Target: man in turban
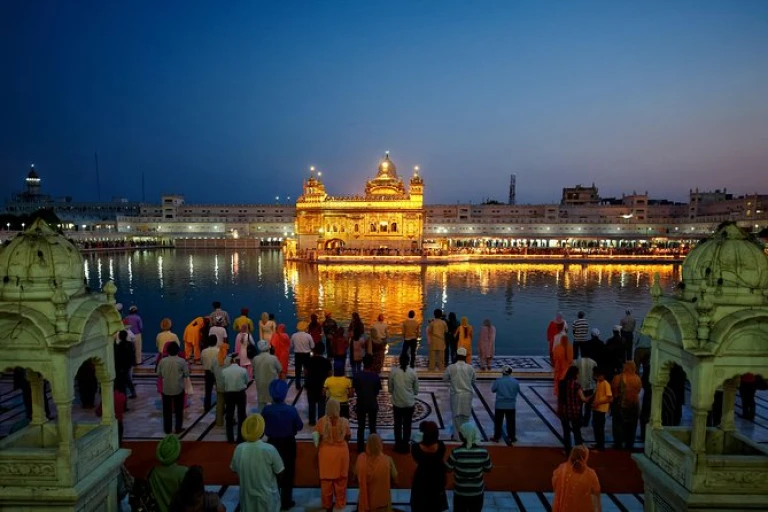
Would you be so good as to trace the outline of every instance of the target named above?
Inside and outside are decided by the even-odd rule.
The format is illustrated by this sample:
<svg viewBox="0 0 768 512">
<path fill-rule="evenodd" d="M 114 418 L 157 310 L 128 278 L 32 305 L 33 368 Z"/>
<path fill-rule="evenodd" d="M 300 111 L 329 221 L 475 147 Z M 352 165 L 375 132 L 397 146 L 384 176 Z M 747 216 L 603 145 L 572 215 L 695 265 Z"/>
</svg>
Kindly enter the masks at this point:
<svg viewBox="0 0 768 512">
<path fill-rule="evenodd" d="M 276 379 L 269 384 L 269 391 L 273 403 L 265 407 L 262 412 L 265 423 L 265 432 L 269 443 L 276 448 L 286 469 L 280 481 L 281 506 L 283 510 L 291 509 L 295 504 L 292 498 L 295 470 L 295 464 L 297 449 L 295 435 L 303 429 L 303 423 L 295 407 L 286 403 L 285 400 L 289 386 L 284 380 Z"/>
<path fill-rule="evenodd" d="M 284 466 L 277 449 L 261 440 L 265 430 L 265 419 L 259 414 L 253 414 L 246 419 L 241 428 L 241 434 L 246 442 L 239 444 L 235 450 L 230 467 L 239 477 L 239 485 L 240 511 L 245 512 L 279 512 L 281 508 L 278 484 L 278 477 L 284 472 Z"/>
<path fill-rule="evenodd" d="M 148 477 L 148 482 L 155 498 L 160 512 L 168 512 L 172 497 L 179 487 L 188 469 L 187 467 L 176 464 L 181 454 L 181 442 L 177 436 L 169 434 L 158 443 L 156 450 L 156 457 L 160 464 L 152 469 Z"/>
<path fill-rule="evenodd" d="M 248 384 L 248 373 L 246 369 L 238 364 L 234 354 L 228 359 L 232 362 L 221 371 L 224 387 L 225 417 L 226 435 L 229 443 L 235 443 L 234 432 L 234 419 L 235 411 L 237 411 L 237 423 L 239 427 L 243 425 L 246 415 L 246 401 L 247 403 L 246 391 Z M 242 442 L 242 438 L 239 434 L 237 437 L 238 442 Z M 242 428 L 238 428 L 238 432 L 241 432 Z"/>
<path fill-rule="evenodd" d="M 253 369 L 253 375 L 257 391 L 258 407 L 258 411 L 263 411 L 264 407 L 272 401 L 269 392 L 269 385 L 274 379 L 278 378 L 283 369 L 277 357 L 269 353 L 269 342 L 265 340 L 260 340 L 257 345 L 259 353 L 252 361 Z"/>
<path fill-rule="evenodd" d="M 454 429 L 453 434 L 454 439 L 458 439 L 459 432 L 461 425 L 469 421 L 472 413 L 472 400 L 474 392 L 473 388 L 476 377 L 473 367 L 466 363 L 467 353 L 465 347 L 460 347 L 457 351 L 457 362 L 449 366 L 446 370 L 444 377 L 449 383 L 451 411 L 452 412 Z"/>
</svg>

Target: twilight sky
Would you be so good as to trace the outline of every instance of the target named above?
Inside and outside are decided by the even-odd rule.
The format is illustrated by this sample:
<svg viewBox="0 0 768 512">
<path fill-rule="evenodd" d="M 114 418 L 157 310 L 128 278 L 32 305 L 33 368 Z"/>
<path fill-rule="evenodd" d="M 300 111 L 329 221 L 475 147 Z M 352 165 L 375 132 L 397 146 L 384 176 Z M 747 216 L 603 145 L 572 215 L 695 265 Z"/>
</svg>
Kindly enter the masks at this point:
<svg viewBox="0 0 768 512">
<path fill-rule="evenodd" d="M 768 0 L 577 1 L 573 0 L 438 1 L 188 2 L 13 0 L 0 3 L 0 180 L 3 199 L 19 188 L 31 162 L 37 165 L 46 193 L 96 200 L 94 149 L 99 155 L 103 199 L 118 195 L 141 200 L 141 174 L 146 174 L 146 200 L 157 201 L 164 191 L 184 194 L 190 202 L 272 202 L 276 195 L 296 197 L 310 164 L 322 169 L 329 193 L 360 193 L 386 149 L 405 176 L 418 164 L 426 183 L 426 202 L 480 201 L 487 197 L 506 201 L 510 173 L 518 173 L 518 202 L 555 202 L 562 186 L 595 182 L 604 196 L 648 190 L 653 197 L 684 198 L 690 187 L 727 188 L 737 193 L 768 190 Z"/>
</svg>

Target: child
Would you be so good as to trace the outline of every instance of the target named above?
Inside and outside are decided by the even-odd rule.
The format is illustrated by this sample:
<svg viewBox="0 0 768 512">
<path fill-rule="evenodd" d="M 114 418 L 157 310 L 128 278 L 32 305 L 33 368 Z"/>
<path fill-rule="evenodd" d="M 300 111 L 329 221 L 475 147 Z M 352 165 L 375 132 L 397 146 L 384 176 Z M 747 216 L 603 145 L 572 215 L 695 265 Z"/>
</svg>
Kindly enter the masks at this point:
<svg viewBox="0 0 768 512">
<path fill-rule="evenodd" d="M 596 444 L 595 449 L 602 452 L 605 448 L 605 418 L 613 398 L 611 386 L 605 379 L 605 372 L 601 367 L 596 367 L 593 372 L 597 382 L 595 392 L 592 398 L 593 422 L 593 427 Z"/>
<path fill-rule="evenodd" d="M 353 342 L 353 349 L 352 372 L 353 376 L 360 372 L 362 367 L 362 361 L 364 356 L 366 352 L 366 346 L 367 340 L 362 336 Z"/>
<path fill-rule="evenodd" d="M 323 393 L 326 399 L 334 399 L 340 403 L 340 413 L 342 417 L 349 419 L 349 398 L 354 395 L 354 391 L 352 382 L 349 378 L 345 376 L 344 366 L 334 366 L 333 371 L 333 376 L 329 377 L 325 380 Z"/>
</svg>

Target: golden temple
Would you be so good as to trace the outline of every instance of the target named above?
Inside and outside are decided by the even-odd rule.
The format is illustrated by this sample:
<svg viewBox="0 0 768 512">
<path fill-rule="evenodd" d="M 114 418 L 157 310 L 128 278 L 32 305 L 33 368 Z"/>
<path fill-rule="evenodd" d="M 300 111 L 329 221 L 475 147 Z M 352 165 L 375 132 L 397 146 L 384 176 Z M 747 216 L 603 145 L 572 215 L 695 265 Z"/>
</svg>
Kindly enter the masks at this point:
<svg viewBox="0 0 768 512">
<path fill-rule="evenodd" d="M 363 250 L 390 249 L 402 252 L 421 248 L 424 222 L 424 184 L 416 166 L 407 190 L 402 178 L 398 176 L 396 166 L 387 153 L 379 164 L 377 175 L 366 183 L 364 195 L 356 196 L 334 196 L 328 195 L 318 173 L 312 167 L 310 177 L 303 183 L 303 193 L 296 202 L 296 213 L 295 230 L 296 250 L 302 253 L 318 250 L 341 249 L 359 249 Z"/>
</svg>

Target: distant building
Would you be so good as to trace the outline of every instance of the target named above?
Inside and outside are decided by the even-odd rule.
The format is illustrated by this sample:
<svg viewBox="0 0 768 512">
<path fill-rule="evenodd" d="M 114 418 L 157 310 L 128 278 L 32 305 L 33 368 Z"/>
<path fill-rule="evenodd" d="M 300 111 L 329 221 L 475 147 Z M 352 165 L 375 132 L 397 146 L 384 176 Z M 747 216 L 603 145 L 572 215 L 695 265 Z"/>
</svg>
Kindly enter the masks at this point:
<svg viewBox="0 0 768 512">
<path fill-rule="evenodd" d="M 278 246 L 289 240 L 295 249 L 378 248 L 405 249 L 423 247 L 580 247 L 666 246 L 693 243 L 711 234 L 722 221 L 735 221 L 741 227 L 757 233 L 768 227 L 768 194 L 735 195 L 724 191 L 705 192 L 691 190 L 688 203 L 651 198 L 648 192 L 625 194 L 620 197 L 601 198 L 595 185 L 563 188 L 561 203 L 522 205 L 489 201 L 484 204 L 424 204 L 424 182 L 416 171 L 406 184 L 387 154 L 380 163 L 375 177 L 367 181 L 364 194 L 355 196 L 332 196 L 327 193 L 318 173 L 313 173 L 303 184 L 303 193 L 295 203 L 251 204 L 188 204 L 181 194 L 164 194 L 158 203 L 138 203 L 119 198 L 110 202 L 74 202 L 71 198 L 55 199 L 43 193 L 39 174 L 32 167 L 24 182 L 24 191 L 14 195 L 6 205 L 6 212 L 17 215 L 33 212 L 43 207 L 53 208 L 68 230 L 87 231 L 84 235 L 97 237 L 109 233 L 132 239 L 161 238 L 176 241 L 177 247 L 214 247 L 222 240 L 238 240 L 234 247 Z"/>
<path fill-rule="evenodd" d="M 577 185 L 574 187 L 569 187 L 563 188 L 562 193 L 561 205 L 566 206 L 576 206 L 583 205 L 598 204 L 600 200 L 597 187 L 593 183 L 591 187 L 585 187 L 581 185 Z"/>
<path fill-rule="evenodd" d="M 4 212 L 13 215 L 21 215 L 30 214 L 42 208 L 51 208 L 65 225 L 71 225 L 70 229 L 80 231 L 106 230 L 115 228 L 115 223 L 118 216 L 133 216 L 139 214 L 141 206 L 139 202 L 131 202 L 121 199 L 110 202 L 74 202 L 71 197 L 55 198 L 42 192 L 42 186 L 41 179 L 33 164 L 24 180 L 25 192 L 13 194 L 10 200 L 5 203 Z"/>
</svg>

